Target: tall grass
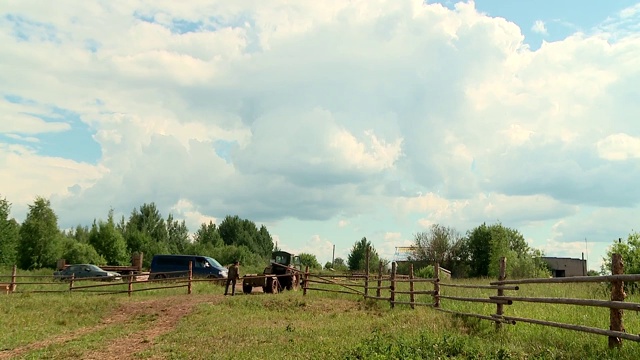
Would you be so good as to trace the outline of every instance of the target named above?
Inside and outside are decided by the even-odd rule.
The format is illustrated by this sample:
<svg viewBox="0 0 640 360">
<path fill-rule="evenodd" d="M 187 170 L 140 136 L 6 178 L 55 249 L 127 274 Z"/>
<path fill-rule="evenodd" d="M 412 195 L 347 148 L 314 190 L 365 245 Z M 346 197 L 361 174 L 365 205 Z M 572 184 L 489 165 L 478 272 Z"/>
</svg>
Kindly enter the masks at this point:
<svg viewBox="0 0 640 360">
<path fill-rule="evenodd" d="M 403 304 L 391 309 L 388 302 L 363 299 L 358 295 L 310 291 L 302 297 L 302 291 L 281 293 L 276 295 L 258 294 L 222 297 L 224 288 L 207 282 L 198 282 L 193 284 L 193 294 L 209 294 L 219 300 L 201 304 L 172 329 L 149 344 L 149 348 L 137 354 L 136 358 L 249 359 L 432 359 L 440 358 L 483 359 L 638 359 L 640 344 L 625 340 L 622 349 L 609 351 L 606 337 L 531 324 L 505 325 L 497 332 L 493 322 L 438 312 L 428 307 L 416 307 L 415 311 Z M 25 294 L 0 295 L 0 349 L 11 349 L 41 340 L 94 327 L 113 314 L 117 309 L 135 302 L 172 296 L 187 297 L 185 288 L 134 293 L 130 299 L 127 295 L 99 295 L 87 293 Z M 85 333 L 68 343 L 53 343 L 42 349 L 36 349 L 25 354 L 24 358 L 79 358 L 113 340 L 142 341 L 130 337 L 160 325 L 153 317 L 144 317 L 131 322 L 115 324 Z M 517 303 L 504 307 L 505 315 L 608 328 L 609 310 L 605 308 L 529 303 Z M 578 284 L 521 285 L 519 291 L 506 291 L 508 295 L 540 297 L 561 297 L 607 299 L 608 291 L 604 285 L 586 283 Z M 441 308 L 455 311 L 490 315 L 496 312 L 496 304 L 471 303 L 442 299 Z M 494 290 L 441 287 L 441 294 L 464 297 L 486 297 L 497 294 Z M 625 327 L 628 333 L 640 333 L 640 320 L 636 312 L 625 311 Z M 490 279 L 459 281 L 454 283 L 486 285 Z M 418 290 L 433 290 L 432 283 L 419 283 L 414 286 Z M 428 303 L 434 301 L 430 295 L 416 295 L 416 301 Z M 410 296 L 397 294 L 396 300 L 408 301 Z M 628 302 L 640 302 L 638 295 L 628 297 Z M 408 289 L 408 283 L 398 283 L 398 289 Z M 389 296 L 389 290 L 385 289 L 380 296 Z M 329 287 L 315 283 L 313 287 Z M 356 285 L 362 281 L 349 281 Z"/>
</svg>

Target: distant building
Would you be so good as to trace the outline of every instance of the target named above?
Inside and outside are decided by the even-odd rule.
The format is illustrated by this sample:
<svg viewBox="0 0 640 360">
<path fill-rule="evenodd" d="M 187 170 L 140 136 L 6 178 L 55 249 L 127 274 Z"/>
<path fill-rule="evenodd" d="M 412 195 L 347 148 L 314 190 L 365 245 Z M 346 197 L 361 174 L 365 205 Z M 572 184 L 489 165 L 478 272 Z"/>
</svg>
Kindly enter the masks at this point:
<svg viewBox="0 0 640 360">
<path fill-rule="evenodd" d="M 562 277 L 585 276 L 587 275 L 587 264 L 585 259 L 556 257 L 541 257 L 546 262 L 548 266 L 551 271 L 553 277 Z"/>
</svg>

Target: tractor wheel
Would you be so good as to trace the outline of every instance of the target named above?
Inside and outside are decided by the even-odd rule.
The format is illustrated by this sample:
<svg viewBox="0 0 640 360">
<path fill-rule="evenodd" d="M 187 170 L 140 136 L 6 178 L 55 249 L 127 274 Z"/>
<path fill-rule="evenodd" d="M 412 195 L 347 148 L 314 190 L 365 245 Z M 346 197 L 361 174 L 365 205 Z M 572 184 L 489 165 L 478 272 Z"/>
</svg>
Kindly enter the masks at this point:
<svg viewBox="0 0 640 360">
<path fill-rule="evenodd" d="M 243 285 L 242 290 L 243 288 L 243 293 L 246 294 L 250 294 L 252 291 L 252 286 L 250 285 Z"/>
<path fill-rule="evenodd" d="M 297 275 L 293 274 L 288 278 L 287 279 L 286 289 L 289 290 L 297 291 L 298 289 Z"/>
<path fill-rule="evenodd" d="M 277 294 L 279 291 L 279 283 L 277 278 L 272 278 L 269 282 L 270 286 L 269 293 Z"/>
</svg>

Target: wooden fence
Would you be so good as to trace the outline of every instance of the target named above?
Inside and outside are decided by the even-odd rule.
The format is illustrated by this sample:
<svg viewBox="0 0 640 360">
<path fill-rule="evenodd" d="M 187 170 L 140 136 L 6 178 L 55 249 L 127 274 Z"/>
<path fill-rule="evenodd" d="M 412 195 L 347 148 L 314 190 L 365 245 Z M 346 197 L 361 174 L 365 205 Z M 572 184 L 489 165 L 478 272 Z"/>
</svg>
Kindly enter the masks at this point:
<svg viewBox="0 0 640 360">
<path fill-rule="evenodd" d="M 187 294 L 192 294 L 192 283 L 199 281 L 213 281 L 210 279 L 193 279 L 192 264 L 190 263 L 187 271 L 168 272 L 160 273 L 166 275 L 173 276 L 173 278 L 165 279 L 149 279 L 139 280 L 140 274 L 122 275 L 122 281 L 108 280 L 103 277 L 88 277 L 76 278 L 72 275 L 70 278 L 58 279 L 51 275 L 18 275 L 16 267 L 14 265 L 11 275 L 0 275 L 0 280 L 10 278 L 9 283 L 0 283 L 0 291 L 4 290 L 5 294 L 22 293 L 41 293 L 88 292 L 96 294 L 115 294 L 126 293 L 130 296 L 136 292 L 165 289 L 178 288 L 187 288 Z M 62 286 L 60 285 L 68 281 L 68 286 Z M 94 282 L 100 282 L 98 285 Z M 122 288 L 126 285 L 126 289 Z"/>
<path fill-rule="evenodd" d="M 518 322 L 534 324 L 601 335 L 607 336 L 609 347 L 620 347 L 623 339 L 640 342 L 640 335 L 625 332 L 623 324 L 623 310 L 640 311 L 640 303 L 625 302 L 624 282 L 640 282 L 640 274 L 624 274 L 622 259 L 618 253 L 612 256 L 612 275 L 602 276 L 585 276 L 558 278 L 540 278 L 507 280 L 506 265 L 506 258 L 501 258 L 498 280 L 485 285 L 446 283 L 441 282 L 439 264 L 435 264 L 435 277 L 431 279 L 416 278 L 413 273 L 413 266 L 410 264 L 410 275 L 406 278 L 400 279 L 396 273 L 396 262 L 392 263 L 391 275 L 385 275 L 380 262 L 378 273 L 373 276 L 369 273 L 368 255 L 365 261 L 366 270 L 363 276 L 350 285 L 337 279 L 349 278 L 349 275 L 318 275 L 310 274 L 307 266 L 303 283 L 304 295 L 311 290 L 328 292 L 354 294 L 368 299 L 388 302 L 393 309 L 398 304 L 409 305 L 412 309 L 419 305 L 432 307 L 438 311 L 495 322 L 497 330 L 504 324 L 514 325 Z M 610 320 L 609 329 L 511 316 L 505 313 L 505 307 L 517 302 L 604 307 L 610 309 Z M 610 300 L 580 299 L 570 298 L 529 297 L 506 295 L 504 291 L 519 291 L 522 284 L 587 283 L 609 283 L 611 287 Z M 489 314 L 466 313 L 447 309 L 442 306 L 442 300 L 496 304 L 495 313 Z M 479 297 L 457 296 L 449 296 L 442 292 L 441 288 L 490 289 L 496 290 L 496 296 Z M 418 295 L 431 295 L 432 302 L 416 301 Z M 416 284 L 432 283 L 433 289 L 416 289 Z M 408 291 L 397 287 L 398 283 L 409 283 Z M 409 300 L 398 300 L 397 295 L 409 295 Z M 316 287 L 309 285 L 314 283 L 328 285 L 323 287 Z M 376 290 L 375 296 L 369 290 Z M 336 286 L 340 289 L 331 288 Z"/>
<path fill-rule="evenodd" d="M 378 272 L 371 275 L 369 263 L 370 255 L 367 248 L 365 259 L 365 272 L 361 274 L 341 275 L 325 275 L 308 273 L 310 268 L 306 268 L 303 279 L 303 296 L 309 291 L 319 291 L 324 292 L 350 294 L 362 296 L 366 299 L 389 302 L 391 309 L 398 305 L 409 305 L 412 309 L 416 306 L 434 306 L 438 303 L 434 296 L 438 294 L 438 288 L 439 278 L 415 278 L 412 264 L 409 275 L 397 275 L 397 266 L 394 261 L 389 276 L 384 272 L 382 260 L 378 265 Z M 429 295 L 431 301 L 419 301 L 418 296 Z M 434 289 L 418 288 L 420 284 L 430 284 Z M 398 284 L 408 284 L 408 290 L 399 287 Z M 408 299 L 403 299 L 399 296 L 408 297 Z M 321 287 L 315 285 L 326 285 Z"/>
</svg>

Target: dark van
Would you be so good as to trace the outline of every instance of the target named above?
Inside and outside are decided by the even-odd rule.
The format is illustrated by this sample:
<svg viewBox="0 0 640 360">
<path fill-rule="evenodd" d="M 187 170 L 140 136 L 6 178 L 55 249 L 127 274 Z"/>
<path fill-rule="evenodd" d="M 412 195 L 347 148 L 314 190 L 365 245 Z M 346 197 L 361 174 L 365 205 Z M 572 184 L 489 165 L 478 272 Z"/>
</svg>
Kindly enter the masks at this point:
<svg viewBox="0 0 640 360">
<path fill-rule="evenodd" d="M 151 262 L 149 280 L 176 277 L 183 277 L 188 276 L 189 261 L 192 261 L 192 271 L 193 277 L 220 278 L 227 278 L 228 273 L 228 269 L 224 267 L 214 259 L 206 256 L 190 255 L 155 255 Z"/>
</svg>

